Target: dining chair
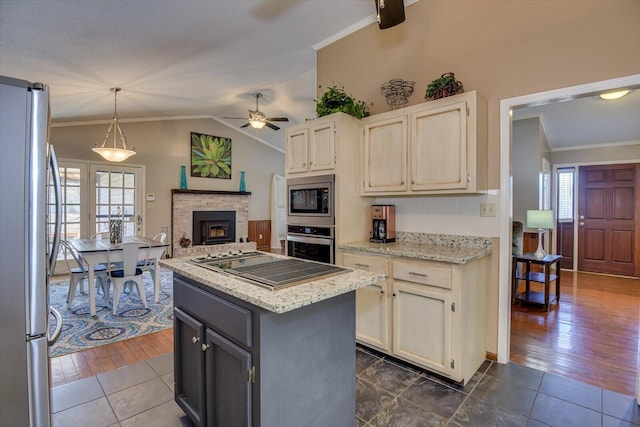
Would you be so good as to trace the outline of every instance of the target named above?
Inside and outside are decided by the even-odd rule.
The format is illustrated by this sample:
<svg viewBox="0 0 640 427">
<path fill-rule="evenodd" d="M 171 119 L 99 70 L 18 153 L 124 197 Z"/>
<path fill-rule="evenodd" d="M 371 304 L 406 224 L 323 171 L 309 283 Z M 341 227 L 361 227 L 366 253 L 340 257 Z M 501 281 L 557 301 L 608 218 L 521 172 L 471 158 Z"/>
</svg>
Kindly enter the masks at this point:
<svg viewBox="0 0 640 427">
<path fill-rule="evenodd" d="M 149 246 L 134 242 L 128 242 L 110 246 L 108 253 L 108 275 L 114 286 L 113 295 L 113 314 L 116 315 L 120 296 L 123 291 L 124 285 L 128 282 L 132 282 L 136 284 L 138 296 L 147 309 L 147 305 L 142 277 L 143 271 L 137 264 L 141 250 L 147 249 L 144 258 L 145 263 L 148 256 L 148 250 Z M 122 251 L 122 265 L 118 266 L 114 261 L 114 251 Z"/>
<path fill-rule="evenodd" d="M 155 284 L 155 271 L 156 267 L 155 263 L 155 259 L 148 259 L 144 261 L 138 261 L 137 266 L 143 269 L 143 273 L 144 271 L 148 271 L 154 284 L 154 291 L 156 295 L 160 291 L 155 288 L 159 288 L 159 284 Z M 166 232 L 160 232 L 153 237 L 153 240 L 158 241 L 164 244 L 166 242 L 167 234 Z"/>
<path fill-rule="evenodd" d="M 108 240 L 109 238 L 109 233 L 107 232 L 98 232 L 100 233 L 95 233 L 91 235 L 90 239 L 95 240 Z"/>
<path fill-rule="evenodd" d="M 74 298 L 79 283 L 80 285 L 80 292 L 84 294 L 83 281 L 88 278 L 88 267 L 85 265 L 81 256 L 66 240 L 61 240 L 61 246 L 70 276 L 69 287 L 67 299 L 67 304 L 70 308 Z M 96 285 L 100 282 L 100 289 L 102 289 L 104 298 L 104 307 L 108 306 L 109 286 L 107 274 L 107 266 L 99 264 L 94 267 L 94 273 L 96 280 Z M 71 258 L 75 266 L 72 265 Z"/>
</svg>

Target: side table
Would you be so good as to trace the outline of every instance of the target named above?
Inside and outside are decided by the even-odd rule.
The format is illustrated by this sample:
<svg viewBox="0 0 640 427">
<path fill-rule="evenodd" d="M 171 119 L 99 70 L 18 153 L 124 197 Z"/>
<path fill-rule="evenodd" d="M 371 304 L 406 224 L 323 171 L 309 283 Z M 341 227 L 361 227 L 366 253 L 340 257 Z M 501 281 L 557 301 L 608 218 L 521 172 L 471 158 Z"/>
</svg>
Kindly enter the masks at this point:
<svg viewBox="0 0 640 427">
<path fill-rule="evenodd" d="M 559 261 L 563 258 L 561 255 L 546 254 L 542 259 L 537 257 L 533 254 L 527 253 L 528 254 L 513 255 L 512 260 L 512 304 L 521 303 L 540 307 L 547 311 L 549 310 L 550 300 L 550 283 L 555 281 L 555 301 L 559 303 L 560 295 L 560 275 L 561 269 Z M 531 282 L 544 283 L 544 292 L 531 291 Z M 541 265 L 544 272 L 535 272 L 531 271 L 531 264 Z M 526 281 L 526 287 L 524 292 L 518 293 L 519 281 Z M 550 269 L 554 264 L 556 267 L 556 274 L 551 274 Z M 524 274 L 519 267 L 519 263 L 524 263 Z"/>
</svg>

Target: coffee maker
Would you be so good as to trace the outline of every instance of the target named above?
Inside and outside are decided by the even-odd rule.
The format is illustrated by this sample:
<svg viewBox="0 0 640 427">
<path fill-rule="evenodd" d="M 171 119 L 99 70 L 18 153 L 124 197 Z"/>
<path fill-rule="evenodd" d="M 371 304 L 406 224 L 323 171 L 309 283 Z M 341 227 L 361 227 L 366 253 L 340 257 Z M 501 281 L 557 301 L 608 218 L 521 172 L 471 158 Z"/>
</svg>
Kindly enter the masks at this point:
<svg viewBox="0 0 640 427">
<path fill-rule="evenodd" d="M 372 205 L 370 212 L 372 228 L 370 234 L 370 242 L 383 243 L 395 242 L 396 238 L 395 221 L 395 205 Z"/>
</svg>

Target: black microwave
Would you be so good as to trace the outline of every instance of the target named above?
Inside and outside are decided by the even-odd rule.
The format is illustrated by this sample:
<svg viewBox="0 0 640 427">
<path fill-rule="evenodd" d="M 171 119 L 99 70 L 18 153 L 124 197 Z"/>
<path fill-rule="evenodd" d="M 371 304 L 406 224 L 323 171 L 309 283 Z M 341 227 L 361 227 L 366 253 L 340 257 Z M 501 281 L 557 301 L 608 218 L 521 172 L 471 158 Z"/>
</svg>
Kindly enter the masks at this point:
<svg viewBox="0 0 640 427">
<path fill-rule="evenodd" d="M 287 180 L 288 208 L 288 224 L 332 225 L 334 225 L 334 175 L 323 175 L 321 176 L 298 178 L 292 178 Z"/>
</svg>

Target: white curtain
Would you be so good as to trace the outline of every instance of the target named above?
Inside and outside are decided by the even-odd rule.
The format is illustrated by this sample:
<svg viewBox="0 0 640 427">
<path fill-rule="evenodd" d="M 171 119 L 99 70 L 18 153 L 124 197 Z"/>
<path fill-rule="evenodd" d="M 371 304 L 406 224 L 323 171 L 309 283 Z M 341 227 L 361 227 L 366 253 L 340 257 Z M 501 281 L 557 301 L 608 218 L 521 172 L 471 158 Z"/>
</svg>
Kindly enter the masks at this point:
<svg viewBox="0 0 640 427">
<path fill-rule="evenodd" d="M 280 241 L 286 239 L 286 184 L 285 177 L 273 173 L 272 179 L 271 192 L 271 207 L 270 211 L 271 221 L 271 248 L 281 249 L 281 245 Z"/>
</svg>

